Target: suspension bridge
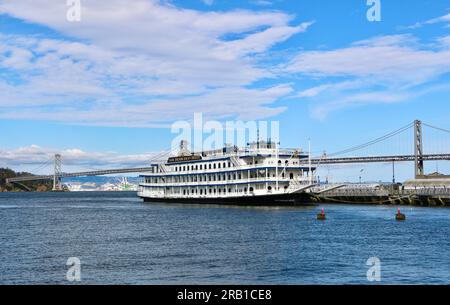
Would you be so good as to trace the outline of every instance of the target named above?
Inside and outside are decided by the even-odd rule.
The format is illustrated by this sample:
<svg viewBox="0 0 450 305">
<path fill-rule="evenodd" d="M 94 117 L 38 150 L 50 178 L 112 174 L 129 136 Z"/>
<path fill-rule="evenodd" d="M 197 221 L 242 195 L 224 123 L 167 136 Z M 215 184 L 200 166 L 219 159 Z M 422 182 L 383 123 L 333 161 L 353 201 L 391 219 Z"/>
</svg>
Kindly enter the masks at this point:
<svg viewBox="0 0 450 305">
<path fill-rule="evenodd" d="M 316 167 L 322 165 L 368 163 L 384 163 L 407 162 L 414 162 L 414 175 L 416 179 L 420 178 L 425 176 L 424 167 L 424 162 L 429 161 L 450 161 L 450 149 L 445 148 L 437 153 L 424 154 L 423 128 L 426 127 L 431 130 L 440 132 L 445 135 L 445 140 L 450 139 L 450 130 L 438 127 L 417 120 L 399 129 L 366 143 L 359 145 L 334 153 L 311 158 L 311 164 Z M 53 180 L 53 190 L 61 190 L 61 178 L 68 178 L 88 176 L 96 176 L 116 174 L 135 173 L 148 172 L 152 171 L 152 167 L 121 168 L 117 169 L 109 169 L 68 173 L 62 172 L 62 157 L 59 153 L 54 156 L 54 169 L 52 174 L 46 175 L 39 175 L 25 176 L 6 179 L 6 183 L 12 183 L 21 184 L 21 182 L 40 180 Z M 400 154 L 389 154 L 385 155 L 375 154 L 368 156 L 347 155 L 360 152 L 377 144 L 386 142 L 402 134 L 407 134 L 413 144 L 408 146 L 413 149 L 413 152 Z M 154 159 L 161 158 L 171 152 L 164 152 L 155 156 Z M 309 159 L 304 160 L 305 165 L 309 164 Z M 412 138 L 409 132 L 414 133 Z M 442 144 L 443 140 L 437 143 Z"/>
</svg>

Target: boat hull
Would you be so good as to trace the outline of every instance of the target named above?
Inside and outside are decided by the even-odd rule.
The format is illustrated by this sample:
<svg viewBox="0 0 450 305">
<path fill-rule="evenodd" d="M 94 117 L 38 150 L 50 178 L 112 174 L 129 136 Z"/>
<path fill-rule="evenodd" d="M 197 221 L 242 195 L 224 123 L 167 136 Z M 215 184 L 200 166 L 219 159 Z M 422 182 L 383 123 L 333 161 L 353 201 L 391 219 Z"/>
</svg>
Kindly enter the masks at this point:
<svg viewBox="0 0 450 305">
<path fill-rule="evenodd" d="M 312 197 L 306 193 L 294 193 L 290 194 L 273 194 L 249 196 L 233 197 L 223 197 L 209 198 L 205 197 L 201 198 L 156 198 L 139 196 L 146 202 L 172 203 L 185 204 L 210 204 L 227 205 L 250 206 L 307 206 L 316 205 Z"/>
</svg>

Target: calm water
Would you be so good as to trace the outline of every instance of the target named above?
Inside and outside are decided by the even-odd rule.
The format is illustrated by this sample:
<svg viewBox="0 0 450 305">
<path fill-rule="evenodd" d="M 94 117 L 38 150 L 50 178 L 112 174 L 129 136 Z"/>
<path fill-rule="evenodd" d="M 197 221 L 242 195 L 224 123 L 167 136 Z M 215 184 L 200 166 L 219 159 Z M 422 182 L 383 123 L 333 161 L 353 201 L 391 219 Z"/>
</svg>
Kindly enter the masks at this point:
<svg viewBox="0 0 450 305">
<path fill-rule="evenodd" d="M 381 260 L 382 283 L 389 284 L 434 283 L 450 283 L 450 209 L 426 208 L 402 208 L 407 215 L 407 222 L 394 222 L 395 207 L 385 207 L 324 205 L 329 219 L 325 223 L 314 220 L 319 207 L 301 208 L 247 208 L 212 206 L 207 207 L 142 203 L 133 193 L 42 193 L 0 194 L 0 284 L 43 283 L 66 283 L 66 262 L 69 257 L 79 257 L 81 261 L 82 283 L 167 284 L 302 284 L 367 283 L 367 258 L 375 256 Z"/>
</svg>

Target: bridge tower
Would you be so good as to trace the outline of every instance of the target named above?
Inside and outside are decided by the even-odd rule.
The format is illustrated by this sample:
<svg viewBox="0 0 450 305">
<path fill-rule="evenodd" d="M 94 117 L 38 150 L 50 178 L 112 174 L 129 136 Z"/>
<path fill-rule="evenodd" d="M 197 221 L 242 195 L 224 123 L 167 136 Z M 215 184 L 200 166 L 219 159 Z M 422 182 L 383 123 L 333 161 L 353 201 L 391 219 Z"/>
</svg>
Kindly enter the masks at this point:
<svg viewBox="0 0 450 305">
<path fill-rule="evenodd" d="M 55 154 L 54 159 L 54 167 L 53 186 L 53 191 L 61 191 L 62 189 L 61 181 L 62 165 L 62 158 L 60 154 Z"/>
<path fill-rule="evenodd" d="M 415 120 L 414 125 L 414 132 L 415 154 L 415 178 L 417 179 L 424 175 L 424 169 L 423 152 L 422 131 L 422 122 L 419 120 Z"/>
</svg>

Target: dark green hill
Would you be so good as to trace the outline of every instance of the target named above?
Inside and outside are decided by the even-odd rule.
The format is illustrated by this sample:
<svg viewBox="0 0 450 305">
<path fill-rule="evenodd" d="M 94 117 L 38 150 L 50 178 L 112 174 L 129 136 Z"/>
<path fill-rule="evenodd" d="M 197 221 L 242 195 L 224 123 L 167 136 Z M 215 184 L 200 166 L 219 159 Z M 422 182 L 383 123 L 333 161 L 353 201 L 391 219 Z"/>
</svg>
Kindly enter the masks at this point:
<svg viewBox="0 0 450 305">
<path fill-rule="evenodd" d="M 11 178 L 23 176 L 32 176 L 32 174 L 25 172 L 16 172 L 8 168 L 0 168 L 0 192 L 17 191 L 24 191 L 24 188 L 19 187 L 18 185 L 10 184 L 6 184 L 6 179 Z M 52 181 L 30 181 L 21 183 L 33 191 L 40 191 L 38 192 L 46 191 L 50 191 L 52 188 Z"/>
</svg>

